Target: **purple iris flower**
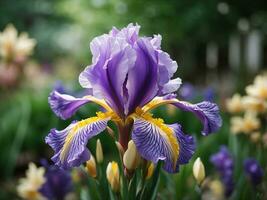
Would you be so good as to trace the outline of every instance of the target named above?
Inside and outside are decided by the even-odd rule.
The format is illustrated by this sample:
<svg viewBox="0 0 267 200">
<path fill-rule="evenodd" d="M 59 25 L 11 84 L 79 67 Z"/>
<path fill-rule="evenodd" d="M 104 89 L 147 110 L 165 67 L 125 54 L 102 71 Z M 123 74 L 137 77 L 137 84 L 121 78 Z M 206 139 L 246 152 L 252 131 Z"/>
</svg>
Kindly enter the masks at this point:
<svg viewBox="0 0 267 200">
<path fill-rule="evenodd" d="M 263 174 L 263 170 L 258 161 L 253 158 L 247 158 L 244 162 L 244 168 L 245 172 L 251 181 L 251 182 L 253 185 L 257 185 L 261 183 L 262 182 Z"/>
<path fill-rule="evenodd" d="M 220 149 L 220 151 L 212 155 L 210 160 L 213 164 L 220 174 L 223 184 L 224 182 L 225 188 L 225 194 L 226 196 L 230 196 L 234 188 L 233 172 L 234 168 L 234 164 L 233 159 L 230 153 L 227 148 L 228 147 L 222 146 Z"/>
<path fill-rule="evenodd" d="M 156 35 L 153 37 L 138 37 L 140 26 L 129 24 L 127 27 L 120 30 L 114 28 L 108 33 L 95 38 L 91 41 L 90 48 L 93 56 L 91 65 L 85 68 L 85 70 L 80 74 L 79 79 L 81 86 L 92 91 L 92 95 L 88 95 L 80 98 L 76 98 L 72 96 L 54 91 L 49 95 L 49 102 L 52 109 L 58 116 L 64 119 L 70 118 L 80 107 L 88 103 L 95 103 L 104 108 L 105 112 L 99 112 L 94 116 L 81 121 L 71 123 L 70 125 L 63 130 L 52 129 L 46 138 L 46 142 L 54 149 L 55 154 L 52 158 L 56 165 L 66 169 L 77 166 L 89 159 L 90 153 L 86 147 L 88 140 L 102 132 L 106 129 L 108 121 L 112 120 L 118 126 L 119 134 L 119 141 L 124 149 L 127 149 L 128 142 L 131 138 L 134 142 L 140 155 L 145 159 L 156 163 L 160 160 L 164 161 L 163 168 L 168 172 L 173 173 L 179 171 L 179 165 L 187 163 L 194 153 L 195 147 L 195 143 L 192 136 L 184 134 L 181 127 L 178 123 L 172 124 L 165 124 L 163 119 L 154 118 L 150 111 L 158 106 L 166 104 L 171 104 L 182 110 L 192 112 L 200 119 L 204 126 L 202 134 L 205 135 L 218 130 L 222 122 L 217 105 L 206 101 L 195 104 L 177 100 L 172 93 L 178 89 L 181 83 L 181 78 L 171 79 L 177 69 L 177 63 L 170 58 L 169 54 L 161 50 L 161 35 Z"/>
<path fill-rule="evenodd" d="M 46 181 L 39 190 L 41 194 L 45 197 L 50 200 L 63 200 L 66 195 L 70 192 L 71 192 L 73 188 L 71 176 L 69 172 L 65 170 L 61 169 L 57 166 L 53 165 L 50 165 L 45 161 L 42 162 L 46 170 L 45 175 Z"/>
</svg>

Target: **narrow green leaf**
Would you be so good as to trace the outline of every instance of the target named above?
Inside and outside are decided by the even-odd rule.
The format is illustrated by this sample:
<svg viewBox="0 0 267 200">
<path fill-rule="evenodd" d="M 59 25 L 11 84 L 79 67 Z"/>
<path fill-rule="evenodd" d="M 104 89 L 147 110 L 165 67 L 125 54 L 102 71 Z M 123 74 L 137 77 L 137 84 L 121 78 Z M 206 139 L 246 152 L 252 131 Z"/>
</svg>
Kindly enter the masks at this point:
<svg viewBox="0 0 267 200">
<path fill-rule="evenodd" d="M 137 183 L 137 179 L 138 175 L 137 172 L 135 172 L 133 177 L 130 182 L 129 187 L 129 200 L 135 200 L 136 198 L 136 193 Z"/>
</svg>

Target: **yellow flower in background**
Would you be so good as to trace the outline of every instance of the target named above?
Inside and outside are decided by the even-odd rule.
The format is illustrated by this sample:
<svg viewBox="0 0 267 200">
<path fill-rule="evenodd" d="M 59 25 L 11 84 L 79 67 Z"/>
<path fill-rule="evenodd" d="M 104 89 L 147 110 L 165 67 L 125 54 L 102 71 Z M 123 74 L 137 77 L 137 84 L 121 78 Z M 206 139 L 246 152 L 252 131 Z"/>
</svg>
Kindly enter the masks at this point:
<svg viewBox="0 0 267 200">
<path fill-rule="evenodd" d="M 37 42 L 33 39 L 29 38 L 27 33 L 21 33 L 19 36 L 15 27 L 11 24 L 8 24 L 4 31 L 0 33 L 0 56 L 4 58 L 2 59 L 9 60 L 22 60 L 24 59 L 32 53 L 33 49 Z"/>
<path fill-rule="evenodd" d="M 203 191 L 201 199 L 204 200 L 224 200 L 225 198 L 225 194 L 224 196 L 225 190 L 225 188 L 223 184 L 220 180 L 216 179 L 215 180 L 211 180 L 205 179 L 208 180 L 203 183 L 204 184 L 206 188 Z"/>
<path fill-rule="evenodd" d="M 258 98 L 267 100 L 267 74 L 263 74 L 265 75 L 258 75 L 255 79 L 253 84 L 248 86 L 247 85 L 246 91 L 248 95 Z"/>
<path fill-rule="evenodd" d="M 231 132 L 235 133 L 244 133 L 248 134 L 256 130 L 260 127 L 260 122 L 255 113 L 253 112 L 246 112 L 243 118 L 241 117 L 232 117 L 231 120 Z"/>
<path fill-rule="evenodd" d="M 33 200 L 40 200 L 45 199 L 39 192 L 39 190 L 41 187 L 45 182 L 45 176 L 44 178 L 45 169 L 42 167 L 37 168 L 35 164 L 30 162 L 28 170 L 26 172 L 26 177 L 19 180 L 19 184 L 17 187 L 17 191 L 19 196 L 24 199 Z"/>
<path fill-rule="evenodd" d="M 261 138 L 261 136 L 260 132 L 256 131 L 258 132 L 255 132 L 251 133 L 250 138 L 251 141 L 255 143 L 259 142 Z"/>
<path fill-rule="evenodd" d="M 198 184 L 200 185 L 205 178 L 205 168 L 200 158 L 198 157 L 195 161 L 193 165 L 193 174 Z"/>
<path fill-rule="evenodd" d="M 109 161 L 106 171 L 106 176 L 109 183 L 111 187 L 114 192 L 118 192 L 120 188 L 120 177 L 118 164 L 114 161 L 110 162 Z"/>
<path fill-rule="evenodd" d="M 264 100 L 250 96 L 246 96 L 242 98 L 242 102 L 243 102 L 244 109 L 252 111 L 261 113 L 265 112 L 267 107 L 267 103 Z"/>
<path fill-rule="evenodd" d="M 210 188 L 213 194 L 218 197 L 223 197 L 224 195 L 224 187 L 221 181 L 217 180 L 213 180 L 210 184 Z"/>
<path fill-rule="evenodd" d="M 242 132 L 243 130 L 243 118 L 241 117 L 232 117 L 230 121 L 231 125 L 230 129 L 232 133 L 237 134 Z"/>
<path fill-rule="evenodd" d="M 243 110 L 242 97 L 238 94 L 234 94 L 232 98 L 227 100 L 226 102 L 226 106 L 227 110 L 231 113 L 235 113 L 242 112 Z"/>
<path fill-rule="evenodd" d="M 136 169 L 138 166 L 141 160 L 141 158 L 138 152 L 137 151 L 136 147 L 133 141 L 134 140 L 130 140 L 128 144 L 128 147 L 126 151 L 123 156 L 123 161 L 124 165 L 127 169 L 131 171 Z"/>
</svg>

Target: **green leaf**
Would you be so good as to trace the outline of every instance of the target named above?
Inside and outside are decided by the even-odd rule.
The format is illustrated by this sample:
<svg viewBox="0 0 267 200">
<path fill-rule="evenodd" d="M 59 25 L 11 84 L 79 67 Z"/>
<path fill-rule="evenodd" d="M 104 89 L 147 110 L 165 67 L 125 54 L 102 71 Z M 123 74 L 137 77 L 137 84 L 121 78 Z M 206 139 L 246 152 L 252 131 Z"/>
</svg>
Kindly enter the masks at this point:
<svg viewBox="0 0 267 200">
<path fill-rule="evenodd" d="M 135 172 L 133 177 L 130 182 L 129 187 L 129 200 L 135 200 L 136 198 L 137 181 L 138 174 L 139 173 Z"/>
<path fill-rule="evenodd" d="M 111 200 L 115 200 L 115 197 L 110 185 L 108 186 L 109 190 L 109 199 Z"/>
<path fill-rule="evenodd" d="M 157 194 L 158 190 L 158 188 L 160 180 L 160 173 L 162 162 L 163 161 L 159 161 L 153 175 L 152 180 L 151 180 L 146 184 L 145 185 L 144 189 L 141 195 L 141 199 L 146 200 L 152 200 L 156 199 Z"/>
</svg>

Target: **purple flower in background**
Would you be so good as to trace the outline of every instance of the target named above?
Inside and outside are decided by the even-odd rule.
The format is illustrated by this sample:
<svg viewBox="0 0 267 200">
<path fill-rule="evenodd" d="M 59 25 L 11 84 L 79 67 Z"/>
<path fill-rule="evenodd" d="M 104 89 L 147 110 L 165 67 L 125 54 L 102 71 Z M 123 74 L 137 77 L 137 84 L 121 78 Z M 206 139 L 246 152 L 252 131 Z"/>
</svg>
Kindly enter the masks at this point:
<svg viewBox="0 0 267 200">
<path fill-rule="evenodd" d="M 224 182 L 225 188 L 225 194 L 226 196 L 230 196 L 234 188 L 233 174 L 234 166 L 233 159 L 230 153 L 227 148 L 228 147 L 222 146 L 220 149 L 220 151 L 216 153 L 211 156 L 210 160 L 220 174 L 223 184 Z"/>
<path fill-rule="evenodd" d="M 95 103 L 101 106 L 105 112 L 97 112 L 96 116 L 72 123 L 63 130 L 52 129 L 46 138 L 46 142 L 54 149 L 55 154 L 52 158 L 56 165 L 66 169 L 77 166 L 89 159 L 90 153 L 86 147 L 88 140 L 102 132 L 106 129 L 108 121 L 113 120 L 118 127 L 119 133 L 119 141 L 123 148 L 127 148 L 128 141 L 132 138 L 140 155 L 145 159 L 151 161 L 156 164 L 160 160 L 164 161 L 163 168 L 168 172 L 173 173 L 179 171 L 179 165 L 187 163 L 194 153 L 195 145 L 193 137 L 183 133 L 181 125 L 177 123 L 173 124 L 165 124 L 162 118 L 154 118 L 150 111 L 158 106 L 166 104 L 171 104 L 182 110 L 192 112 L 196 115 L 204 125 L 202 133 L 204 135 L 217 131 L 221 125 L 221 119 L 217 105 L 206 101 L 195 104 L 177 100 L 172 93 L 177 91 L 181 83 L 181 78 L 171 79 L 177 69 L 177 63 L 170 58 L 169 54 L 161 50 L 161 35 L 156 35 L 153 37 L 138 37 L 140 26 L 129 24 L 127 27 L 120 30 L 114 28 L 108 33 L 95 38 L 91 41 L 90 48 L 93 56 L 91 65 L 85 68 L 85 70 L 80 74 L 79 79 L 81 86 L 92 91 L 92 95 L 88 95 L 80 98 L 76 98 L 72 96 L 54 91 L 49 95 L 49 102 L 51 107 L 55 114 L 63 119 L 69 118 L 82 106 L 88 103 Z"/>
<path fill-rule="evenodd" d="M 67 91 L 67 90 L 64 86 L 61 81 L 60 82 L 59 80 L 55 82 L 53 87 L 55 91 L 56 91 L 60 93 L 66 93 Z"/>
<path fill-rule="evenodd" d="M 188 83 L 184 83 L 181 87 L 178 92 L 178 96 L 185 100 L 192 100 L 196 95 L 195 87 L 192 84 Z"/>
<path fill-rule="evenodd" d="M 261 183 L 262 182 L 263 174 L 263 170 L 258 161 L 253 158 L 247 158 L 244 162 L 244 169 L 246 174 L 249 178 L 253 185 L 257 185 Z"/>
<path fill-rule="evenodd" d="M 209 87 L 207 88 L 203 91 L 203 94 L 204 100 L 212 102 L 214 102 L 215 98 L 215 92 L 213 88 Z"/>
<path fill-rule="evenodd" d="M 46 161 L 42 161 L 43 164 L 46 169 L 45 177 L 46 181 L 39 190 L 41 194 L 45 197 L 50 200 L 62 200 L 68 193 L 72 191 L 72 180 L 69 171 L 63 170 L 54 165 L 49 165 Z"/>
</svg>

